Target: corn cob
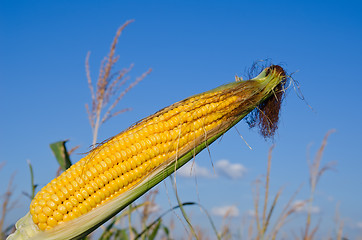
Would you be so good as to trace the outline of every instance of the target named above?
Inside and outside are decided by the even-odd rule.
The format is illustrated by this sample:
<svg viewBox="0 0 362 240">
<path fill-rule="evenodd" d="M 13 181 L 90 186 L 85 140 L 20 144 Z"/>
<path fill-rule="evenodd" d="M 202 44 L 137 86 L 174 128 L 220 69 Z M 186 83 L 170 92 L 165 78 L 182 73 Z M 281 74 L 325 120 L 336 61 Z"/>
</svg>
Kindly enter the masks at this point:
<svg viewBox="0 0 362 240">
<path fill-rule="evenodd" d="M 42 188 L 31 203 L 29 213 L 17 223 L 18 232 L 7 239 L 43 239 L 73 239 L 84 235 L 104 222 L 181 166 L 233 126 L 257 106 L 272 96 L 275 89 L 286 81 L 285 72 L 281 67 L 274 65 L 262 71 L 255 79 L 231 83 L 201 94 L 193 96 L 170 106 L 139 122 L 100 145 L 58 177 Z M 74 226 L 83 226 L 82 230 L 78 229 Z"/>
</svg>

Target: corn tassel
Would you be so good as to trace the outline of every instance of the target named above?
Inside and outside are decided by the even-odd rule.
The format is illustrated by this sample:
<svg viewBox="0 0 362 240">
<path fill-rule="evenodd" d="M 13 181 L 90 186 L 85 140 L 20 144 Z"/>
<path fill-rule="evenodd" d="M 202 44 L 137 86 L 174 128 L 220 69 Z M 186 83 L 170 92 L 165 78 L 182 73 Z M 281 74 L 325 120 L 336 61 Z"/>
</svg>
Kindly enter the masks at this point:
<svg viewBox="0 0 362 240">
<path fill-rule="evenodd" d="M 285 91 L 277 87 L 285 83 L 286 78 L 284 70 L 280 67 L 274 65 L 265 69 L 256 77 L 247 81 L 237 81 L 189 98 L 174 104 L 135 124 L 125 131 L 108 140 L 93 150 L 86 156 L 44 187 L 35 197 L 30 206 L 30 211 L 16 223 L 16 232 L 8 237 L 8 240 L 21 239 L 78 239 L 85 236 L 123 209 L 188 161 L 232 127 L 254 109 L 268 99 L 274 97 L 276 90 Z"/>
</svg>

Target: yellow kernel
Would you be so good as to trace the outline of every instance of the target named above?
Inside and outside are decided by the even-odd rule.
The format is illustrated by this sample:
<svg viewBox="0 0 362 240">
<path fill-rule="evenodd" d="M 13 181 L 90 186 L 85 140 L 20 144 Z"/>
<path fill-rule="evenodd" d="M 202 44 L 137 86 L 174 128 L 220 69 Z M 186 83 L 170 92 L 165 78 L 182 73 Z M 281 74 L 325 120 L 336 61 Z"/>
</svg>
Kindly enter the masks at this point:
<svg viewBox="0 0 362 240">
<path fill-rule="evenodd" d="M 83 178 L 84 180 L 85 179 L 82 175 L 83 179 L 82 178 L 78 177 L 76 177 L 76 181 L 78 184 L 77 188 L 79 191 L 80 186 L 84 185 L 84 183 Z M 82 174 L 83 176 L 83 173 L 79 173 Z"/>
<path fill-rule="evenodd" d="M 93 189 L 93 191 L 97 191 L 99 189 L 98 184 L 94 181 L 97 179 L 94 179 L 94 180 L 90 182 L 90 184 Z"/>
<path fill-rule="evenodd" d="M 94 191 L 93 187 L 88 184 L 84 186 L 86 187 L 85 188 L 86 192 L 90 195 L 94 193 Z"/>
<path fill-rule="evenodd" d="M 95 200 L 91 197 L 87 198 L 85 202 L 89 204 L 91 207 L 92 208 L 96 206 L 96 204 Z"/>
<path fill-rule="evenodd" d="M 121 157 L 121 161 L 122 159 L 123 161 L 127 159 L 127 152 L 125 150 L 121 150 L 120 153 Z"/>
<path fill-rule="evenodd" d="M 120 189 L 124 186 L 124 182 L 120 179 L 122 178 L 118 178 L 115 180 L 116 182 L 119 190 Z"/>
<path fill-rule="evenodd" d="M 58 195 L 54 194 L 53 195 L 52 193 L 51 198 L 53 202 L 53 203 L 58 204 L 62 203 L 61 202 L 61 201 Z"/>
<path fill-rule="evenodd" d="M 125 163 L 123 163 L 118 166 L 122 169 L 121 170 L 122 174 L 128 171 L 127 170 Z"/>
<path fill-rule="evenodd" d="M 97 169 L 94 167 L 90 167 L 89 169 L 92 175 L 95 176 L 97 175 Z"/>
<path fill-rule="evenodd" d="M 105 187 L 110 194 L 108 196 L 106 195 L 108 197 L 114 193 L 115 191 L 111 185 L 109 184 L 108 183 L 106 187 L 105 185 Z"/>
<path fill-rule="evenodd" d="M 100 190 L 103 186 L 104 186 L 104 185 L 103 181 L 99 178 L 95 178 L 94 181 Z"/>
<path fill-rule="evenodd" d="M 31 204 L 30 209 L 30 214 L 33 215 L 35 214 L 35 206 L 34 208 Z"/>
<path fill-rule="evenodd" d="M 69 212 L 68 215 L 69 219 L 72 220 L 76 218 L 77 217 L 73 212 Z"/>
<path fill-rule="evenodd" d="M 57 205 L 51 200 L 50 200 L 48 201 L 47 202 L 47 206 L 53 210 L 57 209 Z"/>
<path fill-rule="evenodd" d="M 161 122 L 158 122 L 158 127 L 161 133 L 162 132 L 164 131 L 164 126 L 163 121 L 159 121 Z M 162 116 L 161 115 L 161 117 L 162 117 Z"/>
<path fill-rule="evenodd" d="M 153 145 L 157 144 L 157 137 L 156 139 L 155 135 L 152 135 L 148 137 L 151 143 L 150 145 L 152 146 Z"/>
<path fill-rule="evenodd" d="M 57 210 L 53 212 L 53 217 L 58 221 L 62 220 L 63 218 L 63 214 L 62 214 L 58 211 Z"/>
<path fill-rule="evenodd" d="M 50 198 L 50 194 L 48 193 L 44 193 L 42 197 L 45 201 L 48 201 Z"/>
<path fill-rule="evenodd" d="M 167 131 L 168 130 L 170 126 L 169 127 L 169 122 L 167 121 L 165 122 L 164 123 L 164 130 Z"/>
<path fill-rule="evenodd" d="M 103 150 L 106 155 L 110 155 L 110 151 L 109 147 L 104 147 L 104 149 Z"/>
<path fill-rule="evenodd" d="M 107 179 L 107 182 L 109 182 L 113 180 L 113 177 L 111 173 L 109 172 L 111 171 L 106 171 L 105 170 L 104 175 Z"/>
<path fill-rule="evenodd" d="M 127 172 L 131 170 L 131 168 L 132 170 L 131 165 L 129 161 L 126 161 L 124 164 L 127 170 Z"/>
<path fill-rule="evenodd" d="M 112 194 L 118 190 L 117 182 L 114 180 L 112 180 L 109 184 L 109 185 L 112 189 L 112 191 L 110 191 L 111 193 Z"/>
<path fill-rule="evenodd" d="M 110 156 L 111 161 L 111 165 L 114 165 L 118 163 L 117 161 L 117 157 L 116 159 L 115 155 L 116 154 Z M 119 154 L 118 151 L 117 153 Z"/>
<path fill-rule="evenodd" d="M 70 211 L 74 208 L 73 207 L 72 203 L 68 200 L 66 200 L 63 204 L 69 212 Z"/>
<path fill-rule="evenodd" d="M 46 204 L 45 200 L 42 199 L 38 201 L 39 206 L 43 206 L 42 207 L 46 205 Z"/>
<path fill-rule="evenodd" d="M 82 206 L 85 206 L 88 212 L 89 211 L 92 209 L 92 208 L 90 204 L 86 201 L 85 200 L 82 204 L 84 205 Z"/>
<path fill-rule="evenodd" d="M 67 209 L 62 203 L 60 206 L 59 204 L 57 210 L 62 214 L 66 214 L 67 213 Z"/>
<path fill-rule="evenodd" d="M 104 171 L 108 169 L 108 168 L 107 164 L 103 161 L 101 161 L 100 164 L 102 166 L 103 170 Z"/>
<path fill-rule="evenodd" d="M 127 155 L 125 156 L 132 156 L 132 150 L 131 152 L 130 148 L 126 148 L 126 150 L 125 150 Z M 124 159 L 126 162 L 127 159 L 128 158 Z"/>
<path fill-rule="evenodd" d="M 36 215 L 32 215 L 32 219 L 35 224 L 38 224 L 39 223 L 38 219 L 38 215 L 34 214 Z"/>
<path fill-rule="evenodd" d="M 114 179 L 118 177 L 118 174 L 116 170 L 114 169 L 116 168 L 111 168 L 109 171 L 112 177 L 112 179 Z"/>
<path fill-rule="evenodd" d="M 36 214 L 38 214 L 42 212 L 42 207 L 38 205 L 36 207 L 35 205 L 34 212 Z"/>
<path fill-rule="evenodd" d="M 149 148 L 146 150 L 149 157 L 152 158 L 155 156 L 155 153 L 152 148 Z"/>
<path fill-rule="evenodd" d="M 85 177 L 83 178 L 87 178 L 91 180 L 93 179 L 93 175 L 92 175 L 91 171 L 87 170 L 86 172 L 85 170 Z"/>
<path fill-rule="evenodd" d="M 157 118 L 157 116 L 155 120 L 156 124 L 150 125 L 154 127 L 153 128 L 154 133 L 156 133 L 160 132 L 160 130 L 157 124 L 157 120 L 158 122 Z"/>
<path fill-rule="evenodd" d="M 108 167 L 109 167 L 113 165 L 111 159 L 110 158 L 106 158 L 104 161 Z M 116 151 L 111 151 L 114 152 Z M 113 156 L 112 154 L 111 156 Z"/>
<path fill-rule="evenodd" d="M 40 213 L 39 215 L 38 213 L 38 219 L 39 223 L 45 223 L 47 221 L 47 217 L 44 213 Z"/>
<path fill-rule="evenodd" d="M 147 146 L 147 147 L 151 147 L 152 145 L 152 144 L 151 140 L 147 138 L 146 140 L 145 138 L 145 142 Z"/>
<path fill-rule="evenodd" d="M 96 153 L 98 154 L 93 155 L 93 160 L 91 161 L 95 163 L 100 161 L 101 157 L 100 152 Z"/>
<path fill-rule="evenodd" d="M 158 165 L 158 161 L 156 156 L 155 158 L 152 159 L 152 167 L 156 167 Z"/>
<path fill-rule="evenodd" d="M 150 136 L 151 134 L 151 137 L 153 133 L 155 133 L 154 125 L 152 124 L 148 126 L 147 129 L 149 133 Z"/>
<path fill-rule="evenodd" d="M 69 200 L 73 206 L 77 206 L 79 203 L 77 199 L 73 196 L 72 195 L 69 199 Z"/>
<path fill-rule="evenodd" d="M 62 187 L 62 186 L 67 184 L 68 182 L 67 178 L 63 177 L 62 177 L 58 183 L 57 181 L 57 186 Z"/>
<path fill-rule="evenodd" d="M 67 189 L 68 188 L 63 187 L 60 189 L 62 193 L 63 193 L 66 198 L 68 198 L 70 195 Z"/>
<path fill-rule="evenodd" d="M 80 202 L 84 201 L 84 199 L 81 193 L 80 192 L 76 192 L 74 195 L 74 196 L 78 202 Z"/>
<path fill-rule="evenodd" d="M 53 211 L 50 207 L 46 206 L 44 207 L 43 208 L 43 213 L 47 215 L 47 216 L 51 216 L 53 212 Z"/>
<path fill-rule="evenodd" d="M 88 196 L 89 198 L 89 194 L 85 188 L 82 188 L 80 191 L 80 193 L 85 200 Z"/>
<path fill-rule="evenodd" d="M 103 189 L 98 191 L 94 194 L 98 195 L 101 200 L 104 200 L 106 197 L 105 193 L 101 190 L 105 189 L 106 188 L 101 188 Z"/>
<path fill-rule="evenodd" d="M 139 144 L 140 144 L 141 148 L 142 150 L 142 148 L 145 149 L 146 148 L 146 144 L 145 140 L 141 140 Z"/>
<path fill-rule="evenodd" d="M 47 219 L 47 224 L 51 227 L 53 227 L 57 225 L 57 220 L 53 217 L 52 216 Z"/>
<path fill-rule="evenodd" d="M 91 197 L 97 205 L 98 204 L 102 201 L 102 200 L 98 194 L 97 193 L 99 192 L 96 192 L 96 193 L 91 196 Z"/>
<path fill-rule="evenodd" d="M 87 207 L 86 209 L 86 205 L 85 207 L 82 203 L 80 205 L 79 203 L 78 209 L 80 210 L 81 214 L 84 214 L 88 212 Z"/>
<path fill-rule="evenodd" d="M 104 185 L 108 183 L 108 179 L 107 178 L 104 174 L 100 174 L 99 177 L 102 181 Z"/>
<path fill-rule="evenodd" d="M 140 139 L 140 134 L 136 132 L 134 135 L 134 137 L 137 143 Z"/>
<path fill-rule="evenodd" d="M 51 186 L 46 189 L 47 193 L 49 193 L 51 195 L 55 193 L 54 188 L 53 190 L 52 186 Z"/>
<path fill-rule="evenodd" d="M 141 176 L 141 174 L 138 168 L 134 169 L 133 172 L 136 180 L 137 179 Z"/>
<path fill-rule="evenodd" d="M 39 229 L 43 231 L 46 230 L 46 229 L 48 225 L 44 222 L 40 223 L 38 223 L 38 225 Z"/>
<path fill-rule="evenodd" d="M 133 180 L 131 174 L 130 176 L 130 172 L 125 173 L 123 176 L 126 178 L 124 179 L 128 179 L 128 181 L 130 184 Z"/>
<path fill-rule="evenodd" d="M 134 172 L 134 170 L 132 170 L 129 172 L 130 175 L 131 180 L 132 178 L 132 182 L 136 180 L 137 178 Z"/>
<path fill-rule="evenodd" d="M 120 139 L 118 142 L 121 148 L 124 149 L 126 147 L 126 143 L 125 143 L 124 139 Z"/>
<path fill-rule="evenodd" d="M 65 214 L 63 217 L 63 221 L 66 222 L 70 220 L 71 220 L 68 214 Z"/>
<path fill-rule="evenodd" d="M 134 158 L 131 158 L 129 161 L 129 162 L 131 169 L 137 168 L 136 167 L 136 160 L 135 162 Z"/>
<path fill-rule="evenodd" d="M 99 151 L 99 155 L 97 155 L 102 157 L 102 160 L 106 155 L 106 151 L 105 153 L 104 149 L 103 149 Z"/>
<path fill-rule="evenodd" d="M 141 151 L 142 150 L 142 146 L 139 142 L 135 143 L 134 147 L 135 146 L 137 150 L 137 151 Z"/>
<path fill-rule="evenodd" d="M 129 182 L 129 180 L 124 176 L 126 175 L 122 175 L 120 178 L 121 182 L 122 180 L 123 186 L 127 186 Z"/>
<path fill-rule="evenodd" d="M 136 162 L 137 166 L 141 165 L 146 159 L 147 158 L 147 154 L 146 153 L 142 153 L 138 155 L 136 159 Z"/>
<path fill-rule="evenodd" d="M 138 176 L 139 177 L 144 175 L 144 173 L 145 169 L 144 164 L 140 166 L 136 169 L 139 173 Z"/>
<path fill-rule="evenodd" d="M 71 186 L 72 184 L 74 191 L 70 194 L 73 194 L 75 191 L 80 189 L 79 184 L 78 185 L 77 181 L 73 180 L 72 182 L 71 180 Z"/>
<path fill-rule="evenodd" d="M 162 133 L 161 136 L 161 142 L 165 143 L 166 141 L 167 143 L 167 135 L 164 133 Z"/>
<path fill-rule="evenodd" d="M 120 176 L 122 174 L 122 170 L 120 166 L 121 165 L 116 165 L 112 168 L 117 172 L 117 176 Z"/>
<path fill-rule="evenodd" d="M 102 196 L 104 196 L 104 198 L 102 198 L 103 200 L 110 196 L 111 194 L 111 193 L 108 189 L 106 185 L 105 187 L 100 190 L 102 192 Z"/>
<path fill-rule="evenodd" d="M 103 169 L 101 165 L 99 164 L 98 163 L 95 167 L 98 172 L 99 173 L 103 172 Z"/>
<path fill-rule="evenodd" d="M 159 146 L 158 144 L 157 146 L 153 146 L 152 149 L 154 151 L 155 155 L 158 155 L 160 152 L 160 150 L 158 146 Z"/>
<path fill-rule="evenodd" d="M 137 153 L 137 149 L 133 144 L 130 148 L 131 150 L 133 155 L 135 155 Z"/>
<path fill-rule="evenodd" d="M 84 169 L 82 169 L 84 168 L 80 166 L 76 166 L 76 169 L 77 175 L 81 175 L 82 174 Z M 74 164 L 73 166 L 75 166 Z"/>
<path fill-rule="evenodd" d="M 78 207 L 74 207 L 72 211 L 75 215 L 76 217 L 80 217 L 82 214 L 79 208 Z"/>
</svg>

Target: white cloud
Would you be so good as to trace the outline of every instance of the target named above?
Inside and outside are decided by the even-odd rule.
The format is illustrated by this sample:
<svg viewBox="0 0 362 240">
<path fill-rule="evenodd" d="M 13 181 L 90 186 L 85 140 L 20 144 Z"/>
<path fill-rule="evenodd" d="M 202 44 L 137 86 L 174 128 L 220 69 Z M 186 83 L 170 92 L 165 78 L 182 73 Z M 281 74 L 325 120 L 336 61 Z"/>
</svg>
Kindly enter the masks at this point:
<svg viewBox="0 0 362 240">
<path fill-rule="evenodd" d="M 247 211 L 247 216 L 250 217 L 256 217 L 256 213 L 255 210 L 251 209 Z"/>
<path fill-rule="evenodd" d="M 186 164 L 178 170 L 178 175 L 182 177 L 186 177 L 188 178 L 196 176 L 199 177 L 211 178 L 215 178 L 219 176 L 223 176 L 232 179 L 237 179 L 243 177 L 246 172 L 246 168 L 242 165 L 237 163 L 235 164 L 230 163 L 228 160 L 218 160 L 214 165 L 215 171 L 211 169 L 204 167 L 198 165 L 195 161 L 191 161 Z"/>
<path fill-rule="evenodd" d="M 239 215 L 239 209 L 234 205 L 227 205 L 225 206 L 213 207 L 211 211 L 213 215 L 224 217 L 238 217 Z"/>
<path fill-rule="evenodd" d="M 182 177 L 187 177 L 187 178 L 196 176 L 199 177 L 213 178 L 217 176 L 216 175 L 209 171 L 207 168 L 199 166 L 196 162 L 192 161 L 189 162 L 179 169 L 177 174 Z"/>
<path fill-rule="evenodd" d="M 297 211 L 295 212 L 306 213 L 310 212 L 312 214 L 317 214 L 321 212 L 321 211 L 320 207 L 317 206 L 309 205 L 306 201 L 298 200 L 293 203 L 293 208 Z"/>
<path fill-rule="evenodd" d="M 246 172 L 246 168 L 241 164 L 237 163 L 233 164 L 231 163 L 227 160 L 219 160 L 215 165 L 216 170 L 219 174 L 227 177 L 233 179 L 237 179 L 243 177 Z"/>
<path fill-rule="evenodd" d="M 357 222 L 356 225 L 356 226 L 358 229 L 362 229 L 362 220 L 361 222 Z"/>
</svg>

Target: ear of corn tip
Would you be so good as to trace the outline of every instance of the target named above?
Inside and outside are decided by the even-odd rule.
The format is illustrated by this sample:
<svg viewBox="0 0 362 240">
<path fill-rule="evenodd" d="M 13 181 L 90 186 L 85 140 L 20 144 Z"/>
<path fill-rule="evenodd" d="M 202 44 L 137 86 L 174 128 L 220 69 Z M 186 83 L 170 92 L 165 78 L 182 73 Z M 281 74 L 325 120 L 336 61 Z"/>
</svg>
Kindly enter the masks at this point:
<svg viewBox="0 0 362 240">
<path fill-rule="evenodd" d="M 93 150 L 85 157 L 47 185 L 36 195 L 31 204 L 29 213 L 16 223 L 17 231 L 8 237 L 9 240 L 14 239 L 77 239 L 89 233 L 113 216 L 188 161 L 233 126 L 265 99 L 271 96 L 273 90 L 285 77 L 284 70 L 278 66 L 272 66 L 262 71 L 255 79 L 231 83 L 201 94 L 196 95 L 174 104 L 148 117 L 107 141 Z"/>
</svg>

